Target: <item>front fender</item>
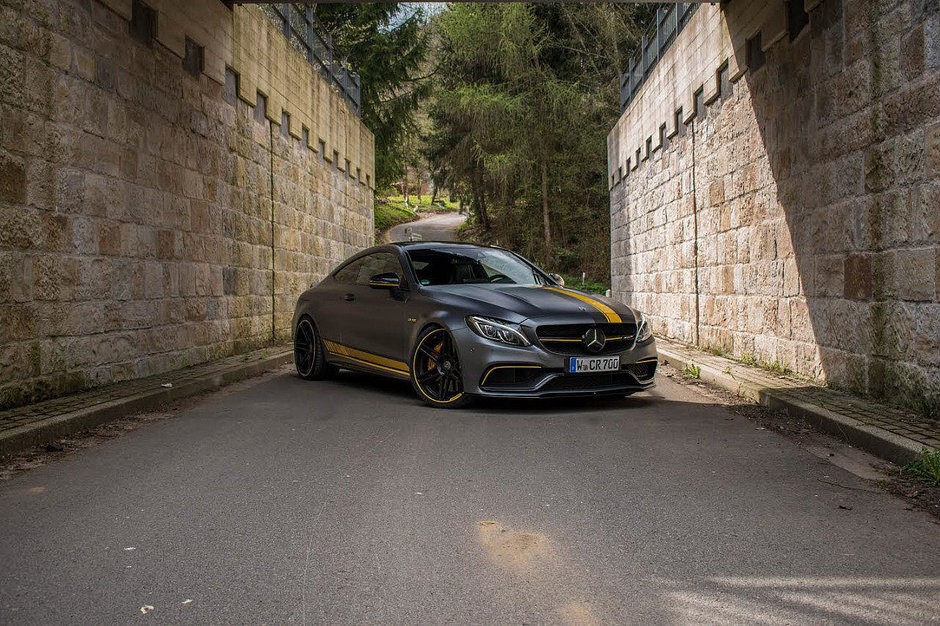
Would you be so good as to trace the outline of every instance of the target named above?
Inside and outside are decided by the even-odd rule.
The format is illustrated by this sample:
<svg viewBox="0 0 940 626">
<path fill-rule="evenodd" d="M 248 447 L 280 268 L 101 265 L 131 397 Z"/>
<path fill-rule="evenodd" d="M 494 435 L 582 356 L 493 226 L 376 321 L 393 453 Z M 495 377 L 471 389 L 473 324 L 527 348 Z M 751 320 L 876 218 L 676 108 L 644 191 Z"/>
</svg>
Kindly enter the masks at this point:
<svg viewBox="0 0 940 626">
<path fill-rule="evenodd" d="M 409 321 L 413 319 L 412 326 L 409 338 L 408 351 L 408 355 L 410 358 L 411 351 L 415 345 L 420 334 L 429 327 L 442 327 L 447 329 L 453 334 L 463 329 L 468 328 L 466 322 L 464 313 L 461 311 L 457 311 L 442 307 L 435 307 L 427 311 L 423 314 L 410 318 Z"/>
</svg>

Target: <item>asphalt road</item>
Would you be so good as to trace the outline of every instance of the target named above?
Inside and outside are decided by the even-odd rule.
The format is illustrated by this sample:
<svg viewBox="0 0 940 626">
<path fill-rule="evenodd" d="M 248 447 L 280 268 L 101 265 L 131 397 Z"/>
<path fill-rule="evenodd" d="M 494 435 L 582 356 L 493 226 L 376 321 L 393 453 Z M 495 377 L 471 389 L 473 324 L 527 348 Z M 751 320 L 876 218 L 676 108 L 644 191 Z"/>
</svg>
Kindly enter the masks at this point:
<svg viewBox="0 0 940 626">
<path fill-rule="evenodd" d="M 0 483 L 0 624 L 177 622 L 207 623 L 748 623 L 923 623 L 940 620 L 940 530 L 932 519 L 780 436 L 665 378 L 652 392 L 619 400 L 488 404 L 455 412 L 422 407 L 407 384 L 346 372 L 333 382 L 306 382 L 285 371 L 206 398 L 183 412 Z"/>
<path fill-rule="evenodd" d="M 455 241 L 455 230 L 466 220 L 467 216 L 451 212 L 432 214 L 417 221 L 398 225 L 389 230 L 388 240 L 392 242 L 409 240 L 409 231 L 420 235 L 424 241 Z"/>
</svg>

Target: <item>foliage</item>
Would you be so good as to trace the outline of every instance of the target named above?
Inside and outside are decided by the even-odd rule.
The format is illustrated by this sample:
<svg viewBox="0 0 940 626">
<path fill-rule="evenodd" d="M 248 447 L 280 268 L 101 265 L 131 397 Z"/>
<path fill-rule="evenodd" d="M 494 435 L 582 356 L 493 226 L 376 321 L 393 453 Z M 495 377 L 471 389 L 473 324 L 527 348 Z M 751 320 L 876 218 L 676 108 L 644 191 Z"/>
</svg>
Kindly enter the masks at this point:
<svg viewBox="0 0 940 626">
<path fill-rule="evenodd" d="M 414 211 L 404 205 L 403 201 L 393 201 L 386 199 L 376 198 L 374 204 L 375 223 L 374 226 L 376 232 L 380 233 L 396 225 L 413 221 L 419 219 L 419 215 Z"/>
<path fill-rule="evenodd" d="M 687 363 L 684 374 L 685 378 L 695 379 L 699 379 L 701 374 L 700 366 L 696 365 L 692 363 Z"/>
<path fill-rule="evenodd" d="M 410 157 L 411 146 L 409 140 L 417 131 L 415 115 L 423 98 L 428 95 L 429 84 L 424 75 L 424 66 L 428 51 L 428 35 L 425 16 L 421 8 L 392 2 L 388 3 L 332 3 L 316 5 L 316 14 L 361 79 L 362 120 L 375 136 L 375 185 L 377 189 L 384 189 L 401 176 Z"/>
<path fill-rule="evenodd" d="M 912 405 L 916 412 L 926 419 L 936 419 L 940 414 L 940 407 L 938 403 L 923 395 L 918 395 L 913 398 Z"/>
<path fill-rule="evenodd" d="M 565 274 L 561 274 L 567 288 L 575 289 L 596 294 L 603 295 L 610 288 L 608 284 L 600 282 L 587 278 L 582 280 L 581 276 L 576 276 Z"/>
<path fill-rule="evenodd" d="M 432 204 L 432 196 L 427 194 L 420 196 L 412 194 L 407 205 L 411 209 L 423 213 L 434 213 L 455 212 L 459 210 L 459 204 L 456 202 L 451 202 L 439 196 Z M 387 202 L 398 203 L 405 207 L 405 201 L 402 195 L 393 196 L 387 198 Z"/>
<path fill-rule="evenodd" d="M 931 450 L 924 446 L 921 451 L 921 457 L 905 466 L 902 471 L 916 476 L 925 481 L 928 485 L 935 486 L 940 485 L 940 449 Z"/>
<path fill-rule="evenodd" d="M 435 73 L 433 98 L 427 111 L 432 125 L 424 140 L 434 180 L 455 189 L 469 204 L 472 221 L 479 225 L 478 239 L 499 242 L 545 264 L 545 268 L 580 274 L 582 270 L 606 280 L 609 274 L 609 202 L 606 181 L 606 136 L 619 115 L 619 72 L 654 8 L 608 4 L 452 4 L 433 20 Z"/>
</svg>

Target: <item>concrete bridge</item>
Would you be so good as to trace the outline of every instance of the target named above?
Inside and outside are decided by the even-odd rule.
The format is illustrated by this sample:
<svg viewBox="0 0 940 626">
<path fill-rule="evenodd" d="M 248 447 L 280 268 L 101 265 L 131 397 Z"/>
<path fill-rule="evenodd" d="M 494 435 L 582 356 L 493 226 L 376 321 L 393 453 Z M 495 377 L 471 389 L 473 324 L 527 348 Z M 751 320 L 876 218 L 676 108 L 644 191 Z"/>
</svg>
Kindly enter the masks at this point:
<svg viewBox="0 0 940 626">
<path fill-rule="evenodd" d="M 940 13 L 936 3 L 915 1 L 809 0 L 794 2 L 737 0 L 731 3 L 700 6 L 646 74 L 608 138 L 613 294 L 651 314 L 659 334 L 787 369 L 816 380 L 870 394 L 936 404 L 940 396 Z"/>
<path fill-rule="evenodd" d="M 0 3 L 0 222 L 0 408 L 87 387 L 154 374 L 239 352 L 272 340 L 286 340 L 296 294 L 348 255 L 372 243 L 373 136 L 357 117 L 354 77 L 326 56 L 330 51 L 303 26 L 305 15 L 291 16 L 293 30 L 286 33 L 280 9 L 207 0 L 181 2 L 174 0 L 61 0 L 50 3 Z"/>
</svg>

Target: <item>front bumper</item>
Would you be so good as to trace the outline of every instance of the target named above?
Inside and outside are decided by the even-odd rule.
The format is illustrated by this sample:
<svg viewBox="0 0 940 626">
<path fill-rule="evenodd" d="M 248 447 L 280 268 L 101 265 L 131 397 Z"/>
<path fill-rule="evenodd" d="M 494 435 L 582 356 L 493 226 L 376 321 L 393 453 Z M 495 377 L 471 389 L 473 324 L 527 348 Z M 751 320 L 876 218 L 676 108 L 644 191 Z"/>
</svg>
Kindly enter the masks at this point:
<svg viewBox="0 0 940 626">
<path fill-rule="evenodd" d="M 657 356 L 654 338 L 625 351 L 602 355 L 620 357 L 621 370 L 608 373 L 567 373 L 570 355 L 554 353 L 537 344 L 524 347 L 516 347 L 497 343 L 481 337 L 467 327 L 452 331 L 458 347 L 465 392 L 472 395 L 509 398 L 542 398 L 547 397 L 617 395 L 645 390 L 654 386 Z M 585 352 L 584 357 L 596 356 Z"/>
</svg>

